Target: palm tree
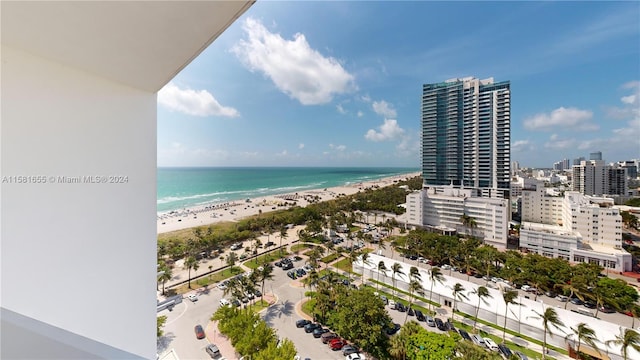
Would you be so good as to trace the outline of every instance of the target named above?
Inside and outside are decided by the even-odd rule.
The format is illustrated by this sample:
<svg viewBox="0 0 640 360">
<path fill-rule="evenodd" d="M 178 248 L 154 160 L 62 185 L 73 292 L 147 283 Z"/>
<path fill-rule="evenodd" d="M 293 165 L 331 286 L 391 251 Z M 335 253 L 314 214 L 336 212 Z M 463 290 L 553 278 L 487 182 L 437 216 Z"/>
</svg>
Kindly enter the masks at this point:
<svg viewBox="0 0 640 360">
<path fill-rule="evenodd" d="M 444 280 L 444 276 L 441 272 L 439 267 L 434 267 L 430 270 L 429 275 L 429 276 L 431 283 L 430 288 L 429 307 L 430 313 L 431 311 L 432 296 L 433 290 L 433 286 L 436 281 L 442 283 Z"/>
<path fill-rule="evenodd" d="M 189 256 L 185 261 L 184 263 L 184 267 L 189 270 L 188 271 L 188 288 L 191 289 L 190 281 L 191 279 L 191 270 L 198 271 L 196 270 L 200 267 L 199 266 L 197 259 L 193 256 Z"/>
<path fill-rule="evenodd" d="M 396 283 L 395 278 L 396 274 L 402 276 L 404 275 L 404 272 L 402 272 L 402 265 L 396 262 L 396 263 L 393 264 L 391 268 L 392 273 L 392 277 L 393 289 L 394 296 L 396 296 Z"/>
<path fill-rule="evenodd" d="M 580 353 L 580 349 L 582 341 L 583 342 L 588 345 L 595 349 L 599 354 L 600 352 L 595 344 L 595 340 L 598 338 L 595 335 L 595 331 L 588 326 L 587 324 L 583 323 L 579 323 L 576 328 L 570 327 L 573 333 L 566 336 L 565 339 L 575 336 L 578 340 L 576 351 L 579 360 L 581 358 Z"/>
<path fill-rule="evenodd" d="M 358 251 L 353 251 L 353 247 L 347 258 L 347 260 L 349 264 L 351 270 L 347 273 L 349 281 L 351 281 L 351 276 L 353 268 L 353 263 L 357 262 L 358 258 L 359 260 L 360 252 Z"/>
<path fill-rule="evenodd" d="M 263 301 L 265 282 L 267 280 L 271 280 L 274 278 L 273 271 L 274 267 L 270 264 L 266 264 L 263 266 L 258 268 L 254 273 L 257 277 L 257 281 L 262 283 L 261 284 L 261 302 Z"/>
<path fill-rule="evenodd" d="M 413 304 L 414 300 L 414 294 L 417 293 L 421 293 L 423 292 L 423 288 L 420 282 L 414 279 L 411 279 L 409 283 L 408 288 L 409 294 L 410 292 L 410 297 L 409 307 L 410 309 Z M 407 319 L 409 310 L 407 309 L 404 322 L 406 324 Z"/>
<path fill-rule="evenodd" d="M 285 239 L 288 237 L 287 228 L 286 226 L 281 226 L 280 231 L 280 235 L 279 233 L 280 239 L 280 253 L 282 254 L 283 251 L 282 246 L 282 241 L 284 237 Z"/>
<path fill-rule="evenodd" d="M 367 252 L 362 252 L 360 256 L 361 256 L 362 266 L 362 284 L 365 284 L 365 276 L 364 278 L 365 270 L 365 265 L 371 265 L 371 262 L 368 260 L 370 256 L 371 255 Z"/>
<path fill-rule="evenodd" d="M 515 290 L 508 290 L 504 289 L 502 293 L 504 303 L 505 303 L 504 325 L 503 328 L 503 336 L 502 338 L 504 344 L 505 340 L 506 328 L 507 316 L 508 306 L 511 304 L 518 304 L 518 303 L 514 301 L 518 296 L 518 292 Z"/>
<path fill-rule="evenodd" d="M 380 274 L 382 271 L 385 275 L 386 278 L 386 273 L 388 270 L 385 265 L 384 261 L 380 261 L 378 265 L 378 289 L 379 291 L 380 283 Z"/>
<path fill-rule="evenodd" d="M 230 271 L 233 272 L 234 268 L 235 265 L 238 259 L 238 258 L 235 252 L 231 252 L 227 255 L 226 260 L 226 262 L 229 267 L 230 267 Z"/>
<path fill-rule="evenodd" d="M 465 289 L 462 284 L 458 283 L 457 283 L 453 286 L 452 290 L 453 300 L 453 304 L 451 318 L 451 322 L 453 322 L 453 320 L 456 308 L 456 304 L 457 300 L 466 299 L 468 300 L 468 297 L 462 293 L 466 290 Z"/>
<path fill-rule="evenodd" d="M 470 229 L 472 237 L 473 237 L 473 228 L 477 228 L 477 224 L 476 219 L 466 214 L 463 214 L 460 218 L 460 220 L 462 224 L 465 228 Z"/>
<path fill-rule="evenodd" d="M 476 330 L 477 321 L 479 312 L 480 304 L 481 301 L 487 304 L 486 300 L 483 299 L 488 298 L 492 298 L 492 296 L 489 291 L 487 287 L 483 286 L 479 286 L 479 287 L 471 292 L 473 294 L 477 296 L 478 298 L 478 304 L 476 310 L 475 319 L 473 329 Z"/>
<path fill-rule="evenodd" d="M 410 279 L 414 279 L 421 280 L 421 274 L 419 273 L 419 269 L 415 266 L 411 266 L 410 269 L 409 273 L 409 277 Z"/>
<path fill-rule="evenodd" d="M 621 335 L 616 335 L 616 339 L 607 341 L 605 343 L 607 346 L 611 344 L 621 346 L 621 350 L 624 360 L 628 360 L 628 348 L 630 347 L 639 352 L 640 352 L 640 334 L 634 330 L 628 328 L 623 331 Z"/>
<path fill-rule="evenodd" d="M 627 311 L 631 314 L 632 320 L 632 324 L 631 328 L 635 328 L 635 319 L 639 317 L 640 317 L 640 306 L 636 305 L 638 304 L 632 303 L 634 304 L 629 305 L 627 309 Z"/>
<path fill-rule="evenodd" d="M 169 266 L 165 263 L 163 263 L 163 264 L 160 268 L 161 273 L 158 279 L 162 284 L 162 295 L 165 295 L 165 283 L 170 280 L 173 276 L 171 267 Z"/>
<path fill-rule="evenodd" d="M 560 330 L 560 326 L 564 326 L 563 322 L 560 319 L 556 311 L 553 307 L 547 307 L 542 314 L 534 310 L 534 314 L 535 313 L 542 319 L 543 325 L 544 334 L 543 339 L 543 350 L 542 359 L 546 359 L 547 345 L 547 332 L 551 337 L 554 334 L 550 331 L 552 326 L 559 330 Z"/>
</svg>

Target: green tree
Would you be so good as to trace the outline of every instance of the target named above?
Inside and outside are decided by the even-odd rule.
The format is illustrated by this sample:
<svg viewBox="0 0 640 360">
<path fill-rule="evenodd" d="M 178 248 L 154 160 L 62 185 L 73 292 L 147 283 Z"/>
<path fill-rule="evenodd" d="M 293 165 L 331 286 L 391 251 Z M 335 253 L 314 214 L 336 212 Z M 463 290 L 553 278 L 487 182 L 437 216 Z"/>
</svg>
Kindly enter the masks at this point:
<svg viewBox="0 0 640 360">
<path fill-rule="evenodd" d="M 238 260 L 238 258 L 235 252 L 230 252 L 227 256 L 225 262 L 226 260 L 226 263 L 230 268 L 231 271 L 233 271 L 235 265 Z"/>
<path fill-rule="evenodd" d="M 534 310 L 534 314 L 535 312 L 542 321 L 543 325 L 543 351 L 542 358 L 546 360 L 547 344 L 547 334 L 552 337 L 551 326 L 552 326 L 559 330 L 561 326 L 564 326 L 563 322 L 560 319 L 555 309 L 551 307 L 547 307 L 543 313 L 539 313 Z"/>
<path fill-rule="evenodd" d="M 465 228 L 470 230 L 472 238 L 474 235 L 474 229 L 477 228 L 477 222 L 474 217 L 472 217 L 466 214 L 463 214 L 460 219 L 460 220 L 462 224 Z"/>
<path fill-rule="evenodd" d="M 398 297 L 396 295 L 396 275 L 402 276 L 405 274 L 402 270 L 402 265 L 396 262 L 392 265 L 391 269 L 392 273 L 393 293 L 394 297 Z"/>
<path fill-rule="evenodd" d="M 429 309 L 431 313 L 433 286 L 436 281 L 440 283 L 443 283 L 444 279 L 444 275 L 442 275 L 442 274 L 439 267 L 432 267 L 429 273 L 430 284 Z"/>
<path fill-rule="evenodd" d="M 193 256 L 190 256 L 185 259 L 184 266 L 188 271 L 188 288 L 191 289 L 190 280 L 191 282 L 191 270 L 197 271 L 198 267 L 199 269 L 199 264 L 197 259 Z"/>
<path fill-rule="evenodd" d="M 449 359 L 455 356 L 456 342 L 454 338 L 446 334 L 441 334 L 422 329 L 421 331 L 410 336 L 407 345 L 407 360 L 420 360 L 443 359 Z"/>
<path fill-rule="evenodd" d="M 466 341 L 457 341 L 455 350 L 457 355 L 452 359 L 459 359 L 486 360 L 501 360 L 502 358 L 500 355 L 494 352 L 490 352 L 485 349 L 470 342 Z"/>
<path fill-rule="evenodd" d="M 265 283 L 268 280 L 273 280 L 274 276 L 273 273 L 274 267 L 270 264 L 265 264 L 265 265 L 256 269 L 257 270 L 252 273 L 256 275 L 256 281 L 260 283 L 261 283 L 261 301 L 263 300 Z"/>
<path fill-rule="evenodd" d="M 453 304 L 451 318 L 451 322 L 453 322 L 456 309 L 456 304 L 458 300 L 467 299 L 469 298 L 464 294 L 465 289 L 462 284 L 458 283 L 457 283 L 453 286 L 452 290 L 453 300 Z"/>
<path fill-rule="evenodd" d="M 594 349 L 599 353 L 600 352 L 594 341 L 598 339 L 597 338 L 594 330 L 590 328 L 587 324 L 583 323 L 579 323 L 575 328 L 571 326 L 572 333 L 567 335 L 565 339 L 573 338 L 573 337 L 577 338 L 576 352 L 579 360 L 582 358 L 580 351 L 581 344 L 584 343 L 590 346 Z"/>
<path fill-rule="evenodd" d="M 163 262 L 162 266 L 159 269 L 161 273 L 160 274 L 158 278 L 158 279 L 162 284 L 162 295 L 165 295 L 165 286 L 166 282 L 170 280 L 173 276 L 172 272 L 172 268 L 165 263 Z"/>
<path fill-rule="evenodd" d="M 268 342 L 267 347 L 254 355 L 253 359 L 258 360 L 289 360 L 294 359 L 297 353 L 295 346 L 291 340 L 285 338 L 279 342 L 277 341 L 272 341 Z"/>
<path fill-rule="evenodd" d="M 386 273 L 388 270 L 384 262 L 385 261 L 379 261 L 377 269 L 378 269 L 378 288 L 377 288 L 379 291 L 380 283 L 380 273 L 384 273 L 384 274 L 386 278 Z"/>
<path fill-rule="evenodd" d="M 420 281 L 418 281 L 414 278 L 412 278 L 409 283 L 408 288 L 409 293 L 410 297 L 409 308 L 411 308 L 413 304 L 414 300 L 415 302 L 414 294 L 419 293 L 417 294 L 422 294 L 424 289 L 423 288 Z M 404 323 L 406 324 L 407 319 L 409 311 L 407 310 L 405 317 Z"/>
<path fill-rule="evenodd" d="M 515 290 L 509 290 L 503 289 L 502 294 L 503 300 L 505 304 L 504 322 L 503 329 L 503 334 L 502 338 L 503 344 L 505 341 L 506 327 L 508 306 L 511 304 L 518 304 L 515 300 L 518 296 L 518 292 Z"/>
<path fill-rule="evenodd" d="M 365 278 L 365 265 L 371 265 L 371 262 L 369 261 L 370 255 L 368 252 L 363 252 L 365 251 L 361 252 L 360 259 L 362 262 L 362 284 L 364 284 L 366 283 Z"/>
<path fill-rule="evenodd" d="M 471 290 L 471 294 L 477 295 L 478 299 L 478 304 L 476 308 L 476 312 L 475 316 L 473 329 L 476 330 L 477 321 L 479 313 L 480 305 L 481 301 L 485 303 L 486 304 L 488 304 L 485 298 L 492 298 L 492 296 L 489 291 L 487 287 L 483 286 L 479 286 L 479 287 L 472 291 Z"/>
<path fill-rule="evenodd" d="M 624 360 L 628 360 L 628 348 L 631 347 L 636 351 L 640 352 L 640 334 L 634 330 L 626 328 L 628 329 L 624 329 L 620 335 L 616 335 L 616 339 L 607 341 L 604 343 L 608 346 L 611 345 L 620 346 L 622 355 Z"/>
<path fill-rule="evenodd" d="M 163 315 L 157 317 L 157 337 L 160 338 L 164 333 L 163 328 L 166 323 L 167 319 L 167 316 Z"/>
</svg>

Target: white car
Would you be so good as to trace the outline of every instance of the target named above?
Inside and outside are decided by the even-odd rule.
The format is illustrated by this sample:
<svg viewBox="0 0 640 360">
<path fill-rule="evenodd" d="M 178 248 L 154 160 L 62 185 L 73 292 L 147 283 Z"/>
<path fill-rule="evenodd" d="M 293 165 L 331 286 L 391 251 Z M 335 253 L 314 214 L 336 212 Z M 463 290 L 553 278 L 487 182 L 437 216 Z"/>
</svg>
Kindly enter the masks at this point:
<svg viewBox="0 0 640 360">
<path fill-rule="evenodd" d="M 393 299 L 389 299 L 388 302 L 389 307 L 394 308 L 395 308 L 395 301 Z"/>
<path fill-rule="evenodd" d="M 220 301 L 220 305 L 223 306 L 230 306 L 230 302 L 226 299 L 222 298 Z"/>
<path fill-rule="evenodd" d="M 358 353 L 354 353 L 347 355 L 345 358 L 345 360 L 366 360 L 366 358 L 364 354 Z"/>
<path fill-rule="evenodd" d="M 484 340 L 485 346 L 490 350 L 495 351 L 499 351 L 499 347 L 498 346 L 492 339 L 488 338 L 483 338 Z"/>
<path fill-rule="evenodd" d="M 193 294 L 190 294 L 186 297 L 193 302 L 196 302 L 198 299 L 197 295 Z"/>
</svg>

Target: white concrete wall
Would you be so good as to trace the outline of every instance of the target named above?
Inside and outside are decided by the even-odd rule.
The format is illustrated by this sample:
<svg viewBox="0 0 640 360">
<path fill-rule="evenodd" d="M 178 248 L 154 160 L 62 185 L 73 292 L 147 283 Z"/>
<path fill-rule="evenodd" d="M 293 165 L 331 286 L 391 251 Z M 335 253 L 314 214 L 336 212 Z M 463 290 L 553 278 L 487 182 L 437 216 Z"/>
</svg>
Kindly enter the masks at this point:
<svg viewBox="0 0 640 360">
<path fill-rule="evenodd" d="M 515 301 L 522 305 L 509 305 L 507 310 L 500 290 L 488 288 L 492 297 L 483 299 L 480 307 L 479 318 L 493 322 L 502 327 L 504 320 L 505 309 L 507 312 L 507 327 L 526 335 L 542 341 L 544 333 L 541 319 L 538 314 L 543 314 L 547 306 L 542 301 L 545 296 L 539 296 L 537 300 L 518 297 Z M 591 328 L 595 330 L 601 349 L 608 350 L 609 355 L 620 354 L 620 348 L 613 346 L 607 349 L 604 343 L 608 340 L 614 340 L 616 335 L 620 334 L 621 325 L 586 316 L 560 308 L 556 308 L 559 317 L 565 325 L 558 330 L 552 327 L 553 337 L 547 336 L 547 343 L 566 349 L 564 337 L 573 332 L 569 329 L 582 322 L 586 323 Z M 480 286 L 474 283 L 449 276 L 449 271 L 442 270 L 445 279 L 442 283 L 434 281 L 432 300 L 443 305 L 445 300 L 453 301 L 452 289 L 456 283 L 460 283 L 465 289 L 465 294 L 469 299 L 457 300 L 456 309 L 474 315 L 479 298 L 470 292 Z M 381 260 L 389 270 L 395 262 L 402 265 L 403 276 L 396 276 L 396 287 L 406 290 L 406 285 L 410 268 L 415 265 L 371 253 L 368 259 L 369 265 L 365 264 L 365 278 L 378 280 L 377 266 Z M 431 286 L 428 269 L 419 267 L 421 282 L 426 294 L 425 298 L 429 299 L 429 293 Z M 388 270 L 386 278 L 384 273 L 380 273 L 380 281 L 392 284 L 392 271 Z M 360 258 L 353 266 L 356 273 L 361 274 L 363 265 Z M 640 354 L 630 349 L 629 358 L 633 359 L 640 358 Z"/>
<path fill-rule="evenodd" d="M 145 358 L 155 358 L 155 265 L 156 243 L 155 225 L 156 181 L 156 95 L 131 88 L 3 46 L 2 50 L 1 176 L 46 176 L 47 184 L 3 182 L 1 189 L 2 307 Z M 88 176 L 127 176 L 127 183 L 72 184 L 52 183 L 51 177 Z"/>
</svg>

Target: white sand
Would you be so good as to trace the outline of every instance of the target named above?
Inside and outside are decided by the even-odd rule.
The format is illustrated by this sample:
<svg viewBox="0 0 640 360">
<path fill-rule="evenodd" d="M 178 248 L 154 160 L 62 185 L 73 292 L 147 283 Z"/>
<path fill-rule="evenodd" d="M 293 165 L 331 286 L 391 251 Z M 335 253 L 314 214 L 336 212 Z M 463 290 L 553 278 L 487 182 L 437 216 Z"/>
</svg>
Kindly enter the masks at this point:
<svg viewBox="0 0 640 360">
<path fill-rule="evenodd" d="M 309 190 L 302 192 L 268 196 L 250 199 L 250 202 L 242 201 L 220 204 L 212 204 L 208 206 L 200 206 L 158 216 L 157 227 L 158 233 L 162 233 L 225 221 L 236 221 L 251 216 L 256 215 L 261 211 L 265 213 L 277 210 L 287 209 L 288 207 L 277 205 L 295 201 L 295 205 L 303 207 L 310 203 L 304 198 L 317 196 L 323 201 L 334 199 L 340 194 L 351 195 L 367 188 L 376 186 L 381 187 L 392 185 L 395 181 L 408 179 L 421 174 L 417 172 L 385 178 L 378 180 L 331 188 Z"/>
</svg>

